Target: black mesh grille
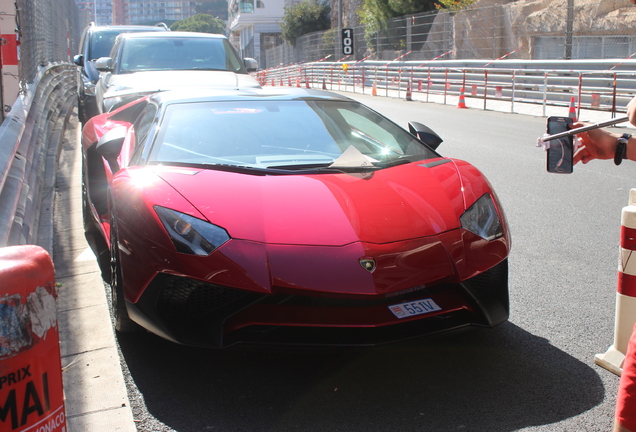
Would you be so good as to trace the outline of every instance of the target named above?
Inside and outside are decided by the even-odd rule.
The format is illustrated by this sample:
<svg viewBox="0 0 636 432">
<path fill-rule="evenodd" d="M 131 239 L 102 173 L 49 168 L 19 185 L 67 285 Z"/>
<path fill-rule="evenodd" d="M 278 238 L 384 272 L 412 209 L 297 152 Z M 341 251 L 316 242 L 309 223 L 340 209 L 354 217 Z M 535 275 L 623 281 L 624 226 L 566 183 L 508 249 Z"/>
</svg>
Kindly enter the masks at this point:
<svg viewBox="0 0 636 432">
<path fill-rule="evenodd" d="M 507 288 L 508 278 L 508 261 L 505 260 L 489 270 L 474 277 L 464 282 L 464 284 L 472 293 L 478 297 L 482 297 L 499 293 Z"/>
<path fill-rule="evenodd" d="M 158 299 L 157 308 L 161 315 L 171 318 L 190 319 L 197 319 L 224 308 L 241 299 L 249 295 L 249 292 L 238 290 L 181 277 L 170 277 L 165 280 Z"/>
</svg>

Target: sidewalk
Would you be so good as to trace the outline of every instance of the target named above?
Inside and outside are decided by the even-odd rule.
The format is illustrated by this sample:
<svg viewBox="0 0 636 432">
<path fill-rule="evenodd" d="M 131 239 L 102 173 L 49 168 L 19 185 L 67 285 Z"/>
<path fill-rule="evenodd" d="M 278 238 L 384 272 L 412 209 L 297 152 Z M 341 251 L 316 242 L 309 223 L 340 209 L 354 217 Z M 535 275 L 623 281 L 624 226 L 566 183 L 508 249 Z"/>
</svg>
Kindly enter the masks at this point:
<svg viewBox="0 0 636 432">
<path fill-rule="evenodd" d="M 95 258 L 84 237 L 82 216 L 80 127 L 76 117 L 72 115 L 60 151 L 55 191 L 55 206 L 53 216 L 53 258 L 56 274 L 56 282 L 61 285 L 58 289 L 58 320 L 60 335 L 67 424 L 69 432 L 117 431 L 128 432 L 136 431 L 126 390 L 103 282 Z"/>
</svg>

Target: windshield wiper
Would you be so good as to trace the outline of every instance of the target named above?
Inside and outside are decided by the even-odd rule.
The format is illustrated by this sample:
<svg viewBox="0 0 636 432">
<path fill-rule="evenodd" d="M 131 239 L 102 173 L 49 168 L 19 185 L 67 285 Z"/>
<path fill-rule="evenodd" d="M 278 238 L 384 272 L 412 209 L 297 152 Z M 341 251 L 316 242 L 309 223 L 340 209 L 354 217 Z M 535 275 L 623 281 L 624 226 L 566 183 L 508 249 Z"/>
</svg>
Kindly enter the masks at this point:
<svg viewBox="0 0 636 432">
<path fill-rule="evenodd" d="M 336 173 L 366 172 L 370 171 L 374 171 L 378 169 L 378 167 L 372 165 L 364 166 L 355 165 L 351 166 L 331 166 L 331 164 L 326 164 L 301 164 L 291 165 L 269 166 L 268 169 L 273 169 L 277 171 L 288 171 L 292 173 Z"/>
<path fill-rule="evenodd" d="M 386 168 L 406 164 L 413 162 L 413 159 L 409 156 L 403 156 L 399 158 L 386 160 L 382 161 L 374 162 L 374 165 L 378 168 Z"/>
<path fill-rule="evenodd" d="M 320 165 L 320 167 L 310 167 L 307 165 L 300 165 L 292 166 L 288 165 L 265 167 L 264 168 L 258 167 L 228 164 L 198 163 L 172 162 L 155 162 L 150 165 L 159 165 L 184 167 L 214 170 L 264 176 L 267 175 L 280 175 L 303 174 L 325 172 L 339 172 L 341 173 L 348 172 L 341 169 L 329 168 L 324 165 Z"/>
<path fill-rule="evenodd" d="M 188 70 L 207 71 L 229 71 L 226 69 L 217 68 L 199 67 L 191 67 L 193 68 L 181 69 L 177 69 L 180 70 Z"/>
</svg>

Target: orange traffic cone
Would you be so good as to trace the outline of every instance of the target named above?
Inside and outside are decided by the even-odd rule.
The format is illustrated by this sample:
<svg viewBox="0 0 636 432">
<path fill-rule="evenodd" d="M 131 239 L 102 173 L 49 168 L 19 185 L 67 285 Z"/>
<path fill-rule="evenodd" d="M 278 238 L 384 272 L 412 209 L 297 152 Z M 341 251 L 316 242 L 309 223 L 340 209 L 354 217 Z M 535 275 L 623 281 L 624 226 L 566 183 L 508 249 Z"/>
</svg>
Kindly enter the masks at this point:
<svg viewBox="0 0 636 432">
<path fill-rule="evenodd" d="M 301 87 L 300 83 L 300 79 L 298 77 L 296 80 L 296 86 L 297 88 Z"/>
<path fill-rule="evenodd" d="M 312 88 L 310 86 L 309 80 L 307 78 L 305 82 L 306 84 L 306 88 L 308 89 Z"/>
<path fill-rule="evenodd" d="M 464 93 L 465 89 L 462 87 L 460 91 L 459 102 L 457 108 L 467 108 L 465 101 L 465 98 Z"/>
<path fill-rule="evenodd" d="M 372 88 L 372 96 L 377 96 L 377 86 L 375 82 L 374 81 Z"/>
<path fill-rule="evenodd" d="M 571 98 L 569 110 L 569 117 L 573 119 L 574 122 L 578 121 L 577 120 L 576 111 L 576 107 L 575 98 L 573 95 Z"/>
<path fill-rule="evenodd" d="M 407 84 L 407 87 L 405 100 L 408 101 L 412 101 L 412 95 L 411 84 L 410 80 Z"/>
</svg>

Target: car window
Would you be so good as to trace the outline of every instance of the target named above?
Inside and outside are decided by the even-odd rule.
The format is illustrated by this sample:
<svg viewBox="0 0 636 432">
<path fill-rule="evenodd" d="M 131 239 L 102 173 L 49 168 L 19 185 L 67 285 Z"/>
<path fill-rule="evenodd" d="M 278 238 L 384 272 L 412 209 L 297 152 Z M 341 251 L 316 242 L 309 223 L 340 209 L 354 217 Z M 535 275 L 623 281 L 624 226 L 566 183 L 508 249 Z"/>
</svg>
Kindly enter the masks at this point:
<svg viewBox="0 0 636 432">
<path fill-rule="evenodd" d="M 145 142 L 152 127 L 153 126 L 157 111 L 157 106 L 153 103 L 148 103 L 134 123 L 135 137 L 135 151 L 131 159 L 131 165 L 139 164 L 144 152 L 146 148 L 141 144 Z"/>
<path fill-rule="evenodd" d="M 118 69 L 119 73 L 126 73 L 144 71 L 173 70 L 213 70 L 242 72 L 242 64 L 229 43 L 225 39 L 207 38 L 131 38 L 126 41 L 121 51 Z"/>
<path fill-rule="evenodd" d="M 108 57 L 115 41 L 116 37 L 121 34 L 121 30 L 102 30 L 98 31 L 95 31 L 90 41 L 89 54 L 89 60 L 95 60 L 101 57 Z"/>
<path fill-rule="evenodd" d="M 165 114 L 149 160 L 161 163 L 195 163 L 231 165 L 264 168 L 296 165 L 331 164 L 353 148 L 356 154 L 381 162 L 401 159 L 418 160 L 437 157 L 436 153 L 424 145 L 403 129 L 378 114 L 355 102 L 304 100 L 292 101 L 251 101 L 208 103 L 175 104 L 168 107 Z"/>
</svg>

